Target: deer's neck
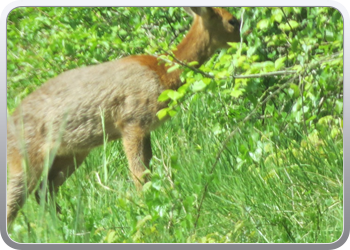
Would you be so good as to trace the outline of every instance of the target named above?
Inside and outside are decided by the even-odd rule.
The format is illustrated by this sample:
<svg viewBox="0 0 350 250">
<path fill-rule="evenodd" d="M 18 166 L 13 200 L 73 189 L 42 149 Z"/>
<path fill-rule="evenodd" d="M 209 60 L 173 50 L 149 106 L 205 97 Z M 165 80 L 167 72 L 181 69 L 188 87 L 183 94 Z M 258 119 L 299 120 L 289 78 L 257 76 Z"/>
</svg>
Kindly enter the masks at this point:
<svg viewBox="0 0 350 250">
<path fill-rule="evenodd" d="M 195 17 L 195 19 L 190 30 L 189 31 L 186 36 L 173 52 L 176 58 L 180 61 L 186 64 L 195 61 L 199 63 L 193 67 L 198 68 L 211 57 L 214 53 L 216 49 L 211 43 L 211 38 L 208 30 L 204 26 L 202 19 L 199 17 Z M 167 80 L 172 89 L 176 89 L 185 83 L 180 81 L 180 76 L 183 70 L 177 70 L 172 72 L 167 75 Z"/>
<path fill-rule="evenodd" d="M 177 49 L 173 52 L 176 58 L 184 63 L 188 63 L 194 61 L 198 62 L 197 68 L 210 58 L 215 51 L 215 50 L 211 45 L 210 35 L 208 30 L 205 28 L 201 17 L 196 17 L 191 28 L 184 39 L 182 41 L 177 47 Z"/>
<path fill-rule="evenodd" d="M 196 16 L 192 26 L 190 30 L 182 41 L 173 52 L 177 60 L 181 61 L 181 62 L 186 64 L 195 61 L 199 63 L 193 67 L 199 67 L 212 56 L 216 49 L 213 42 L 210 37 L 209 30 L 205 26 L 201 17 Z M 180 76 L 183 70 L 179 69 L 168 73 L 167 69 L 172 66 L 165 66 L 164 62 L 159 61 L 157 57 L 146 55 L 141 56 L 131 56 L 124 59 L 124 61 L 137 61 L 141 64 L 146 66 L 153 70 L 159 75 L 162 85 L 167 89 L 177 89 L 185 83 L 180 81 Z"/>
</svg>

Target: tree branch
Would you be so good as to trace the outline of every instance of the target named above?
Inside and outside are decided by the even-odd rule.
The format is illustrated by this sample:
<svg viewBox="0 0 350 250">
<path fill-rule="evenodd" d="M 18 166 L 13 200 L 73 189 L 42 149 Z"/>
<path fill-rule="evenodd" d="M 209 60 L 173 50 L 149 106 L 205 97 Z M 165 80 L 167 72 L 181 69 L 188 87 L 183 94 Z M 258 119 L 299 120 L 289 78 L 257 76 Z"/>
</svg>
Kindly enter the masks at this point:
<svg viewBox="0 0 350 250">
<path fill-rule="evenodd" d="M 285 70 L 283 71 L 279 71 L 264 73 L 259 74 L 241 75 L 236 75 L 229 77 L 225 77 L 219 79 L 221 80 L 230 79 L 240 79 L 257 78 L 274 76 L 283 75 L 294 74 L 298 72 L 294 70 Z M 166 55 L 170 56 L 175 62 L 176 63 L 193 71 L 199 73 L 208 78 L 215 79 L 215 76 L 211 74 L 209 74 L 191 66 L 183 62 L 178 59 L 173 55 L 168 53 L 168 52 L 163 51 Z M 164 61 L 169 62 L 162 58 L 158 58 Z"/>
</svg>

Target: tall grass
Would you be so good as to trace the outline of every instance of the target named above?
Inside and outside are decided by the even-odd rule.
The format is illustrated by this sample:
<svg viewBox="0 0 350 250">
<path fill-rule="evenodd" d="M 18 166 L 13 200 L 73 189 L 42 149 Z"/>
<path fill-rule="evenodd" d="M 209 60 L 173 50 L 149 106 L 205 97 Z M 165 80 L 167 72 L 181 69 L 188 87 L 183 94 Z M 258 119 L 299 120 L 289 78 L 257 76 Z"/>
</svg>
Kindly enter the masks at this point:
<svg viewBox="0 0 350 250">
<path fill-rule="evenodd" d="M 141 194 L 136 192 L 128 170 L 127 160 L 123 151 L 121 141 L 116 141 L 94 149 L 81 166 L 67 181 L 61 188 L 56 198 L 62 209 L 62 214 L 56 214 L 53 204 L 42 203 L 39 207 L 32 195 L 15 221 L 10 237 L 16 242 L 60 242 L 83 243 L 127 242 L 236 242 L 242 243 L 289 242 L 307 243 L 334 242 L 341 236 L 343 228 L 343 164 L 342 135 L 332 138 L 313 131 L 308 136 L 300 132 L 299 127 L 292 124 L 283 133 L 279 130 L 283 121 L 277 118 L 265 119 L 263 125 L 260 117 L 255 117 L 238 128 L 237 132 L 228 142 L 222 154 L 218 156 L 222 143 L 237 125 L 235 116 L 231 116 L 229 108 L 236 106 L 236 101 L 216 93 L 197 95 L 183 104 L 177 115 L 152 134 L 152 181 L 146 184 Z M 215 160 L 218 164 L 213 168 Z"/>
</svg>

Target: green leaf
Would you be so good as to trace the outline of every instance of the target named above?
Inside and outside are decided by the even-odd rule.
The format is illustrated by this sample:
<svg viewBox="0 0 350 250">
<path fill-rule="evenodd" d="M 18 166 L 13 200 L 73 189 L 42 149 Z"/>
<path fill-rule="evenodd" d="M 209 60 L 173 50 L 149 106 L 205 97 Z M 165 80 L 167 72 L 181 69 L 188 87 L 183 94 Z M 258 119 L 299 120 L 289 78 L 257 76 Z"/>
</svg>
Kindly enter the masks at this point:
<svg viewBox="0 0 350 250">
<path fill-rule="evenodd" d="M 275 62 L 275 69 L 278 70 L 284 67 L 284 62 L 286 61 L 286 57 L 280 57 L 282 58 L 278 58 Z"/>
<path fill-rule="evenodd" d="M 175 8 L 176 7 L 169 7 L 169 15 L 172 16 L 173 16 L 173 15 Z"/>
<path fill-rule="evenodd" d="M 298 85 L 292 83 L 291 85 L 290 83 L 290 89 L 293 90 L 292 97 L 295 98 L 299 97 L 300 95 L 300 90 L 298 86 Z"/>
<path fill-rule="evenodd" d="M 157 116 L 159 120 L 161 120 L 165 118 L 168 114 L 168 109 L 170 108 L 163 108 L 165 109 L 161 109 L 161 110 L 157 112 Z"/>
<path fill-rule="evenodd" d="M 201 80 L 202 81 L 197 81 L 192 84 L 192 89 L 194 92 L 201 91 L 206 88 L 207 85 Z"/>
<path fill-rule="evenodd" d="M 299 45 L 300 47 L 300 42 L 297 38 L 293 38 L 292 43 L 292 51 L 294 52 L 298 51 Z"/>
<path fill-rule="evenodd" d="M 171 117 L 175 116 L 177 113 L 177 111 L 172 109 L 169 109 L 168 111 L 168 115 Z"/>
<path fill-rule="evenodd" d="M 191 62 L 190 62 L 186 65 L 193 67 L 191 66 L 195 66 L 199 64 L 197 61 L 193 61 Z"/>
<path fill-rule="evenodd" d="M 152 187 L 152 183 L 153 182 L 149 181 L 145 183 L 142 188 L 142 192 L 144 193 L 148 191 L 149 190 L 150 190 L 151 185 Z"/>
<path fill-rule="evenodd" d="M 186 83 L 180 87 L 180 88 L 176 91 L 182 94 L 185 94 L 190 86 L 190 83 Z"/>
<path fill-rule="evenodd" d="M 174 65 L 167 70 L 168 73 L 170 73 L 180 68 L 180 65 L 178 64 L 176 64 Z"/>
<path fill-rule="evenodd" d="M 294 30 L 295 29 L 298 27 L 299 27 L 300 23 L 299 25 L 299 22 L 293 20 L 289 20 L 288 22 Z"/>
<path fill-rule="evenodd" d="M 128 34 L 128 32 L 123 29 L 120 29 L 118 33 L 119 33 L 120 36 L 124 36 Z"/>
<path fill-rule="evenodd" d="M 268 19 L 264 19 L 260 20 L 257 24 L 257 28 L 261 30 L 266 29 L 268 28 L 270 24 L 270 20 Z"/>
<path fill-rule="evenodd" d="M 273 20 L 279 23 L 281 23 L 283 18 L 283 14 L 281 10 L 279 9 L 276 10 L 278 11 L 275 11 L 272 17 L 273 17 Z"/>
<path fill-rule="evenodd" d="M 308 120 L 307 118 L 306 123 L 308 123 L 317 118 L 317 117 L 318 116 L 315 115 L 311 116 Z"/>
<path fill-rule="evenodd" d="M 168 92 L 174 91 L 169 89 L 164 91 L 163 91 L 158 98 L 159 103 L 160 102 L 163 102 L 169 100 L 169 98 L 170 98 L 168 94 L 170 93 Z"/>
<path fill-rule="evenodd" d="M 290 31 L 292 27 L 293 30 L 297 28 L 299 25 L 299 23 L 293 20 L 290 20 L 286 23 L 282 23 L 278 26 L 281 30 L 286 31 Z"/>
<path fill-rule="evenodd" d="M 240 89 L 235 89 L 231 91 L 230 95 L 236 98 L 240 97 L 243 93 L 244 92 Z"/>
<path fill-rule="evenodd" d="M 263 62 L 264 72 L 270 72 L 275 70 L 275 65 L 274 63 L 270 61 L 265 61 L 267 62 Z"/>
<path fill-rule="evenodd" d="M 175 101 L 181 98 L 182 96 L 183 98 L 183 94 L 180 93 L 176 91 L 172 90 L 171 89 L 168 93 L 168 97 L 173 100 Z"/>
<path fill-rule="evenodd" d="M 257 48 L 258 47 L 253 46 L 255 47 L 249 47 L 249 49 L 247 51 L 247 56 L 250 57 L 256 52 Z"/>
<path fill-rule="evenodd" d="M 114 241 L 114 237 L 116 233 L 114 230 L 113 231 L 109 231 L 106 238 L 107 238 L 106 241 L 107 239 L 107 243 L 113 243 Z"/>
</svg>

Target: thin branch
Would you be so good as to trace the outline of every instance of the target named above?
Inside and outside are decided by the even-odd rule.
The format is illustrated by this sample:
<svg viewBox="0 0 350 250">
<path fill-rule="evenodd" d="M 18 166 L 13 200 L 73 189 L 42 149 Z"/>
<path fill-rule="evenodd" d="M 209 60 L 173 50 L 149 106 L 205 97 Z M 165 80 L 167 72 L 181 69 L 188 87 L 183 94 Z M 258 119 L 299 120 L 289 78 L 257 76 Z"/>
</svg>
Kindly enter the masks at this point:
<svg viewBox="0 0 350 250">
<path fill-rule="evenodd" d="M 193 71 L 199 73 L 208 78 L 212 78 L 210 79 L 216 78 L 213 75 L 206 73 L 185 63 L 176 58 L 175 56 L 167 52 L 162 49 L 161 50 L 161 51 L 172 58 L 176 63 Z M 170 62 L 171 64 L 171 61 L 168 61 L 163 58 L 161 58 L 157 57 L 160 59 L 169 63 Z"/>
<path fill-rule="evenodd" d="M 294 33 L 294 30 L 290 24 L 288 20 L 288 18 L 283 9 L 283 7 L 280 7 L 281 10 L 285 18 L 288 25 L 293 33 Z"/>
<path fill-rule="evenodd" d="M 304 133 L 306 134 L 307 132 L 306 121 L 304 107 L 304 85 L 305 85 L 302 80 L 301 77 L 301 75 L 299 75 L 299 84 L 301 87 L 301 93 L 302 109 L 303 121 Z"/>
<path fill-rule="evenodd" d="M 292 74 L 296 74 L 298 72 L 294 70 L 282 70 L 284 71 L 279 71 L 264 73 L 259 74 L 241 75 L 236 75 L 229 77 L 224 77 L 220 78 L 221 80 L 230 79 L 240 79 L 257 78 L 275 76 Z M 208 78 L 215 79 L 215 76 L 204 72 L 183 62 L 178 59 L 173 55 L 168 53 L 168 52 L 163 51 L 166 55 L 170 56 L 176 63 L 193 71 L 199 73 Z M 161 58 L 160 59 L 167 62 L 171 62 Z"/>
<path fill-rule="evenodd" d="M 266 77 L 275 76 L 284 75 L 295 74 L 298 72 L 294 70 L 282 70 L 284 71 L 279 71 L 264 73 L 259 74 L 241 75 L 237 75 L 232 77 L 238 79 L 256 78 Z"/>
<path fill-rule="evenodd" d="M 298 73 L 299 72 L 295 70 L 285 69 L 287 70 L 277 71 L 271 72 L 258 74 L 242 75 L 234 75 L 229 77 L 225 77 L 219 78 L 220 80 L 235 79 L 243 79 L 256 78 L 267 77 L 285 75 L 290 75 Z M 161 51 L 172 58 L 175 62 L 176 63 L 193 71 L 199 73 L 208 78 L 212 79 L 216 79 L 214 75 L 206 73 L 201 70 L 191 66 L 183 62 L 178 59 L 173 55 L 167 52 L 162 49 L 160 49 Z M 340 51 L 333 54 L 329 56 L 325 56 L 320 58 L 315 62 L 312 62 L 303 66 L 304 70 L 308 69 L 313 68 L 317 65 L 320 65 L 324 63 L 329 62 L 338 57 L 344 51 Z M 169 61 L 163 58 L 158 58 L 166 62 L 171 63 L 173 61 Z"/>
</svg>

